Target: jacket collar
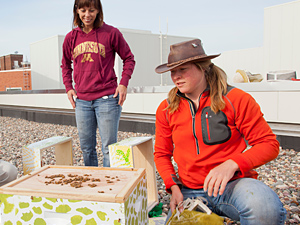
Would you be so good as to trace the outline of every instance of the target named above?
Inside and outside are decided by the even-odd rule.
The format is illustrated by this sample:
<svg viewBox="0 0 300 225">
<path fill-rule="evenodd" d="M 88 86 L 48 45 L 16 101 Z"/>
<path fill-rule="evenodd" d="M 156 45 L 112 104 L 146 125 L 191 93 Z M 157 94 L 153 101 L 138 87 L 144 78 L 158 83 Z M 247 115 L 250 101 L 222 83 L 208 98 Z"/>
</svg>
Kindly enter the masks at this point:
<svg viewBox="0 0 300 225">
<path fill-rule="evenodd" d="M 207 97 L 209 95 L 210 91 L 210 87 L 208 84 L 205 90 L 204 90 L 200 96 L 201 97 L 202 96 L 203 97 Z M 190 99 L 186 97 L 185 94 L 181 93 L 178 88 L 177 95 L 178 96 L 186 99 Z"/>
</svg>

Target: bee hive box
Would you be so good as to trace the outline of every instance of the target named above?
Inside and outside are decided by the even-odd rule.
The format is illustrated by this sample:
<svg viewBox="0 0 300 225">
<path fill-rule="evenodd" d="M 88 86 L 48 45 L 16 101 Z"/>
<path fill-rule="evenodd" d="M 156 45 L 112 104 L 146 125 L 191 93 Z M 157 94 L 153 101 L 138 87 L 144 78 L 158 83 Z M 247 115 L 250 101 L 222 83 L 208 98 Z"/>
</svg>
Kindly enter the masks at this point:
<svg viewBox="0 0 300 225">
<path fill-rule="evenodd" d="M 147 179 L 148 201 L 148 205 L 147 207 L 149 212 L 158 202 L 158 195 L 156 177 L 156 170 L 154 162 L 153 147 L 153 142 L 152 137 L 133 137 L 121 141 L 111 145 L 109 145 L 110 161 L 110 167 L 135 168 L 146 168 Z"/>
<path fill-rule="evenodd" d="M 99 224 L 104 225 L 109 224 L 113 225 L 126 224 L 148 224 L 147 197 L 146 176 L 145 169 L 113 168 L 85 167 L 55 166 L 45 166 L 31 173 L 3 186 L 0 188 L 1 212 L 1 224 L 65 224 Z"/>
</svg>

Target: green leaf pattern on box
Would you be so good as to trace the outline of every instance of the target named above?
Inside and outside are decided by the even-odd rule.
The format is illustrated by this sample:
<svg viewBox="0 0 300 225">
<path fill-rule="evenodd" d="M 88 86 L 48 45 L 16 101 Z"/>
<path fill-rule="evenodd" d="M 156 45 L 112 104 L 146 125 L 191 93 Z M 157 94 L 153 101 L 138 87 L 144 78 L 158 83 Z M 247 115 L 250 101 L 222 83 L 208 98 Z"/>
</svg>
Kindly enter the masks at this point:
<svg viewBox="0 0 300 225">
<path fill-rule="evenodd" d="M 131 225 L 148 224 L 147 199 L 146 174 L 139 182 L 128 198 L 124 203 L 101 202 L 61 199 L 16 195 L 0 194 L 1 223 L 6 225 L 10 224 L 25 225 L 29 224 L 40 225 L 47 224 L 54 219 L 59 219 L 69 225 L 83 224 L 90 225 L 94 224 L 109 225 Z"/>
</svg>

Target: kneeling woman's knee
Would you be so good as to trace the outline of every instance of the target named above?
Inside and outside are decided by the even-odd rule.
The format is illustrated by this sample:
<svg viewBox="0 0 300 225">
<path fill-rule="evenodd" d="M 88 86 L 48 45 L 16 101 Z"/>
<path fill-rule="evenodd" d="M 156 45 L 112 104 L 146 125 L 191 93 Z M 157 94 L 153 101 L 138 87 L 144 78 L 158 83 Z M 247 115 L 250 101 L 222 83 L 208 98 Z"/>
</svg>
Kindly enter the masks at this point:
<svg viewBox="0 0 300 225">
<path fill-rule="evenodd" d="M 263 183 L 257 180 L 251 179 L 247 179 L 249 180 L 245 180 L 243 193 L 240 197 L 240 202 L 244 207 L 240 207 L 240 216 L 246 218 L 248 217 L 249 219 L 252 217 L 258 219 L 258 221 L 261 221 L 260 224 L 283 224 L 285 219 L 286 211 L 283 207 L 283 205 L 280 200 L 276 193 L 269 187 Z M 266 220 L 266 223 L 261 222 Z M 274 223 L 270 222 L 274 220 Z"/>
</svg>

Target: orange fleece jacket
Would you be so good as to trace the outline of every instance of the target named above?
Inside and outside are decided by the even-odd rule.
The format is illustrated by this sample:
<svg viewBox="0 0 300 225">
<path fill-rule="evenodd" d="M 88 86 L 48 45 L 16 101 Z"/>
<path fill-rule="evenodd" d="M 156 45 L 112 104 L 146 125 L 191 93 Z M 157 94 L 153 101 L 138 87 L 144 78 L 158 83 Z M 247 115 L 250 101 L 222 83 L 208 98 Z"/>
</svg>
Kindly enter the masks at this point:
<svg viewBox="0 0 300 225">
<path fill-rule="evenodd" d="M 222 97 L 227 104 L 223 110 L 216 114 L 210 110 L 210 102 L 209 89 L 205 90 L 200 97 L 199 107 L 196 112 L 191 101 L 178 93 L 181 97 L 179 109 L 171 115 L 165 108 L 169 105 L 166 99 L 159 106 L 156 113 L 156 130 L 154 158 L 157 169 L 165 183 L 167 191 L 175 184 L 182 185 L 194 189 L 203 188 L 205 178 L 211 169 L 217 166 L 230 158 L 238 164 L 240 171 L 236 172 L 232 180 L 243 177 L 248 177 L 257 178 L 257 174 L 253 169 L 258 167 L 276 158 L 279 152 L 279 144 L 275 136 L 264 118 L 259 106 L 251 95 L 237 88 L 230 87 L 227 95 Z M 177 178 L 171 159 L 172 155 L 178 166 L 179 181 Z M 247 146 L 245 140 L 252 146 L 249 150 L 245 151 Z"/>
</svg>

